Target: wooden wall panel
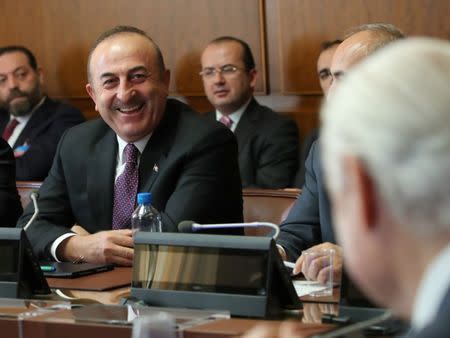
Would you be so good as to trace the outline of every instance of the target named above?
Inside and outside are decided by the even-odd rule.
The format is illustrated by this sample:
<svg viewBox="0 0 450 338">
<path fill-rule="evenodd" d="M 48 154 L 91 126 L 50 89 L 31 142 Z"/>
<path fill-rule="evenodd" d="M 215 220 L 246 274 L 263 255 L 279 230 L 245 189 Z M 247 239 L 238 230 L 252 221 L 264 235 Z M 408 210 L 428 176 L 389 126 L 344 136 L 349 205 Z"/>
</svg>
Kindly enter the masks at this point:
<svg viewBox="0 0 450 338">
<path fill-rule="evenodd" d="M 253 49 L 257 66 L 262 72 L 257 84 L 257 93 L 266 94 L 264 57 L 265 53 L 264 45 L 262 0 L 194 0 L 135 0 L 131 2 L 127 0 L 104 1 L 79 0 L 63 1 L 57 0 L 1 1 L 0 10 L 4 14 L 0 26 L 0 44 L 24 44 L 35 52 L 39 62 L 46 71 L 48 92 L 53 96 L 76 99 L 80 97 L 87 97 L 84 89 L 86 82 L 86 60 L 89 49 L 96 37 L 105 30 L 119 24 L 134 25 L 146 31 L 159 45 L 163 53 L 168 68 L 172 69 L 171 93 L 189 96 L 203 95 L 203 86 L 198 73 L 200 69 L 200 54 L 207 42 L 221 35 L 232 35 L 245 39 Z"/>
<path fill-rule="evenodd" d="M 92 42 L 103 31 L 117 24 L 131 24 L 146 30 L 161 47 L 167 64 L 172 71 L 171 94 L 179 97 L 203 113 L 213 108 L 204 96 L 201 80 L 199 76 L 201 51 L 208 41 L 222 35 L 233 35 L 248 41 L 253 51 L 260 76 L 257 85 L 258 100 L 284 115 L 292 117 L 298 124 L 303 136 L 318 124 L 317 112 L 322 99 L 315 71 L 315 64 L 321 41 L 338 37 L 351 26 L 369 22 L 390 22 L 398 26 L 411 35 L 428 35 L 450 39 L 450 2 L 446 0 L 220 0 L 66 0 L 5 0 L 0 2 L 0 11 L 3 15 L 0 21 L 0 45 L 11 44 L 24 44 L 34 51 L 46 74 L 48 93 L 53 97 L 68 100 L 82 110 L 89 119 L 97 116 L 92 103 L 85 91 L 86 75 L 86 58 Z"/>
<path fill-rule="evenodd" d="M 278 16 L 279 30 L 278 48 L 281 53 L 281 93 L 291 95 L 299 95 L 319 92 L 319 87 L 316 79 L 315 66 L 316 58 L 319 53 L 320 42 L 326 40 L 333 40 L 343 35 L 344 31 L 353 26 L 373 22 L 384 22 L 391 23 L 397 26 L 409 36 L 420 35 L 425 35 L 443 38 L 450 38 L 450 2 L 445 0 L 323 0 L 278 0 L 275 7 Z"/>
</svg>

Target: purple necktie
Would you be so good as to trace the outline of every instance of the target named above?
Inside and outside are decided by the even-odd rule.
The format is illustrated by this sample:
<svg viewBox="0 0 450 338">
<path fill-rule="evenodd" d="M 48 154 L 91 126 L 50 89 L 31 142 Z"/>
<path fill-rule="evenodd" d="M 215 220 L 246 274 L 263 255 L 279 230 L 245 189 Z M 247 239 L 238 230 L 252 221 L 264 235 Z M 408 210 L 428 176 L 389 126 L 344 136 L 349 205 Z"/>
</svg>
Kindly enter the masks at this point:
<svg viewBox="0 0 450 338">
<path fill-rule="evenodd" d="M 232 124 L 233 124 L 233 120 L 228 117 L 229 116 L 223 115 L 219 120 L 220 122 L 226 126 L 226 127 L 231 128 Z"/>
<path fill-rule="evenodd" d="M 121 175 L 117 178 L 114 189 L 114 199 L 113 210 L 112 227 L 114 230 L 119 229 L 131 228 L 131 217 L 134 210 L 138 186 L 138 169 L 137 160 L 139 152 L 137 148 L 132 144 L 127 144 L 124 150 L 124 157 L 126 160 L 126 164 L 124 170 Z"/>
<path fill-rule="evenodd" d="M 12 119 L 7 125 L 2 135 L 3 139 L 7 141 L 11 136 L 15 129 L 19 123 L 17 119 Z"/>
</svg>

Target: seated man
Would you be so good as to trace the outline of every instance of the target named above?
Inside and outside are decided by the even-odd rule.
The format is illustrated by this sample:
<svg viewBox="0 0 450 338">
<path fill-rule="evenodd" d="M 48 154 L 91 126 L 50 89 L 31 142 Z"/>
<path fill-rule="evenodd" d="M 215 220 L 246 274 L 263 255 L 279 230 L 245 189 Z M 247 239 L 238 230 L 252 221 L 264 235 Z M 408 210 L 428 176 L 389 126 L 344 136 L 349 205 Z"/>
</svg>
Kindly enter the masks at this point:
<svg viewBox="0 0 450 338">
<path fill-rule="evenodd" d="M 291 186 L 297 169 L 299 149 L 298 130 L 295 122 L 276 113 L 270 109 L 259 104 L 253 96 L 256 80 L 257 72 L 251 50 L 247 43 L 234 37 L 220 37 L 209 43 L 203 52 L 201 59 L 202 69 L 201 74 L 206 95 L 216 111 L 207 114 L 208 119 L 220 121 L 229 127 L 234 133 L 237 139 L 239 150 L 239 165 L 243 188 L 255 187 L 264 188 L 283 188 Z"/>
<path fill-rule="evenodd" d="M 321 51 L 317 60 L 317 65 L 316 65 L 320 86 L 324 95 L 326 96 L 332 83 L 332 77 L 330 69 L 334 53 L 342 40 L 335 40 L 331 41 L 324 41 L 321 46 Z M 316 128 L 306 135 L 303 141 L 301 149 L 299 167 L 295 178 L 294 185 L 295 187 L 302 188 L 305 180 L 305 162 L 310 151 L 312 144 L 319 138 L 319 128 Z"/>
<path fill-rule="evenodd" d="M 81 112 L 72 106 L 53 100 L 46 96 L 43 90 L 44 75 L 42 69 L 38 66 L 34 55 L 27 48 L 20 46 L 7 46 L 0 48 L 0 133 L 13 149 L 16 160 L 16 179 L 41 181 L 46 177 L 51 166 L 59 139 L 66 129 L 80 123 L 85 120 Z"/>
<path fill-rule="evenodd" d="M 450 328 L 450 189 L 450 111 L 450 42 L 435 39 L 417 38 L 394 43 L 355 67 L 330 96 L 322 110 L 323 129 L 321 137 L 324 169 L 332 203 L 336 234 L 343 248 L 344 260 L 352 277 L 372 299 L 384 307 L 390 308 L 396 315 L 411 321 L 412 329 L 407 336 L 411 338 L 443 338 L 449 336 Z M 292 322 L 284 322 L 278 333 L 279 337 L 301 336 L 302 328 Z M 277 337 L 276 333 L 260 326 L 244 337 L 249 338 Z M 348 332 L 349 337 L 358 336 Z"/>
<path fill-rule="evenodd" d="M 280 227 L 280 235 L 277 242 L 280 246 L 280 250 L 284 259 L 297 260 L 294 274 L 301 271 L 311 279 L 320 279 L 326 271 L 321 272 L 314 270 L 309 271 L 303 264 L 302 251 L 308 249 L 334 248 L 336 252 L 336 272 L 341 271 L 341 249 L 336 244 L 330 213 L 330 209 L 328 197 L 324 187 L 319 149 L 319 145 L 316 141 L 312 147 L 306 163 L 305 185 L 303 186 L 302 193 L 297 200 L 287 218 Z M 372 53 L 389 43 L 403 37 L 402 33 L 392 25 L 382 24 L 370 24 L 361 26 L 355 28 L 338 47 L 333 57 L 331 68 L 333 79 L 332 90 L 340 78 L 353 66 Z"/>
<path fill-rule="evenodd" d="M 133 258 L 133 245 L 130 227 L 131 215 L 135 206 L 137 191 L 153 193 L 153 204 L 162 214 L 163 231 L 176 232 L 178 223 L 186 219 L 202 223 L 242 222 L 242 191 L 237 160 L 237 145 L 233 134 L 224 126 L 204 119 L 181 102 L 167 98 L 169 88 L 170 72 L 165 67 L 160 49 L 146 33 L 134 27 L 119 26 L 105 32 L 98 38 L 90 52 L 88 60 L 88 83 L 86 88 L 102 118 L 84 123 L 69 130 L 60 141 L 54 163 L 40 190 L 40 216 L 27 232 L 36 254 L 42 259 L 79 260 L 90 262 L 110 262 L 122 265 L 131 265 Z M 70 232 L 70 228 L 75 222 L 91 234 L 83 236 Z M 19 221 L 19 226 L 23 226 L 30 218 L 33 211 L 30 206 Z"/>
<path fill-rule="evenodd" d="M 13 153 L 6 141 L 0 138 L 0 227 L 15 227 L 17 220 L 22 212 L 22 208 L 19 195 L 16 188 L 15 173 L 15 162 Z"/>
<path fill-rule="evenodd" d="M 450 326 L 448 319 L 450 315 L 450 144 L 450 42 L 429 39 L 412 39 L 388 47 L 359 66 L 336 89 L 323 109 L 323 163 L 331 199 L 337 237 L 343 248 L 344 259 L 350 275 L 373 300 L 404 318 L 412 320 L 413 337 L 448 337 Z"/>
</svg>

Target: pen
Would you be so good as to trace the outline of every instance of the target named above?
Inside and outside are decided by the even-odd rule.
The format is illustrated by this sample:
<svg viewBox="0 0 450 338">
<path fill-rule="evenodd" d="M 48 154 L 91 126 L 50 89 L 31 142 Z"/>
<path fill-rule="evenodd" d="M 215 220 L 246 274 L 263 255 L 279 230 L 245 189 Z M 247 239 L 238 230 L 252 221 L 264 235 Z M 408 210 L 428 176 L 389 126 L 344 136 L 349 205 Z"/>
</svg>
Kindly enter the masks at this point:
<svg viewBox="0 0 450 338">
<path fill-rule="evenodd" d="M 283 262 L 285 266 L 293 269 L 295 267 L 295 263 L 294 263 L 287 261 L 283 261 Z"/>
<path fill-rule="evenodd" d="M 50 265 L 41 265 L 40 267 L 42 271 L 47 272 L 52 272 L 56 270 L 56 268 L 54 266 Z"/>
</svg>

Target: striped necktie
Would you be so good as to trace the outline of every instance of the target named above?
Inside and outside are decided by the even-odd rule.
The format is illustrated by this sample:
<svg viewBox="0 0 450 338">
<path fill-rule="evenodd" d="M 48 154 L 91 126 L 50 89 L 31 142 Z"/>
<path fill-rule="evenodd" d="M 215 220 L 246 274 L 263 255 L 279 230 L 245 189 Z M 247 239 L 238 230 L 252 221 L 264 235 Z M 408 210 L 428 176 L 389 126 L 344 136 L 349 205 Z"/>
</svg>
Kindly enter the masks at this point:
<svg viewBox="0 0 450 338">
<path fill-rule="evenodd" d="M 233 120 L 227 116 L 225 115 L 223 115 L 219 120 L 220 122 L 226 126 L 226 127 L 231 128 L 232 124 L 233 124 Z"/>
<path fill-rule="evenodd" d="M 4 138 L 7 142 L 9 138 L 10 138 L 18 124 L 19 124 L 19 121 L 16 119 L 12 119 L 7 125 L 3 132 L 2 136 L 3 140 Z"/>
<path fill-rule="evenodd" d="M 134 144 L 127 144 L 124 150 L 124 156 L 126 160 L 125 168 L 121 175 L 117 178 L 114 189 L 114 199 L 112 223 L 112 229 L 123 229 L 131 227 L 131 217 L 135 207 L 135 204 L 138 187 L 139 175 L 137 158 L 138 160 L 139 151 Z"/>
</svg>

